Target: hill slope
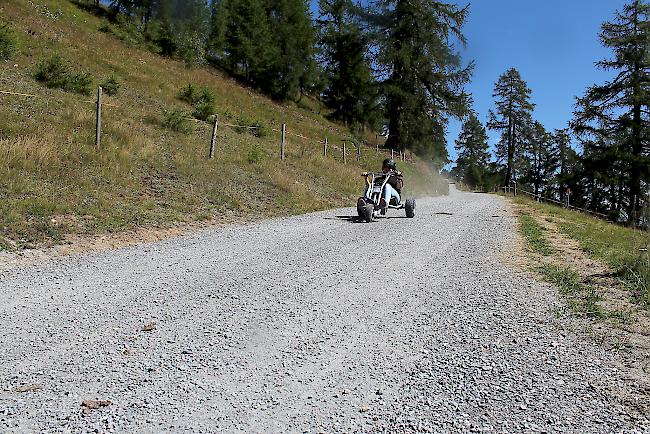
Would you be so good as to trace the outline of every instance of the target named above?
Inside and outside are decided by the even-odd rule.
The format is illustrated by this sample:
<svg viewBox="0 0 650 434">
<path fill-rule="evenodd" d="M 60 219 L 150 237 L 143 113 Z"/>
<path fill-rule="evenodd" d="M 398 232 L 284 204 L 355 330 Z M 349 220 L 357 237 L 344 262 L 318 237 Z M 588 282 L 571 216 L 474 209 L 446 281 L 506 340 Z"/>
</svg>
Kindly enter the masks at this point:
<svg viewBox="0 0 650 434">
<path fill-rule="evenodd" d="M 63 241 L 68 233 L 94 233 L 177 222 L 299 213 L 352 203 L 362 186 L 358 176 L 360 168 L 377 167 L 383 156 L 366 147 L 358 163 L 349 148 L 348 164 L 342 165 L 340 143 L 351 136 L 346 129 L 329 121 L 306 104 L 277 104 L 209 68 L 187 69 L 183 64 L 128 45 L 100 30 L 108 22 L 65 0 L 9 0 L 0 5 L 0 22 L 8 23 L 18 41 L 19 55 L 0 66 L 0 91 L 32 95 L 0 95 L 0 249 L 12 250 Z M 91 73 L 95 85 L 115 74 L 121 85 L 117 95 L 104 98 L 102 150 L 94 149 L 94 98 L 43 87 L 33 78 L 36 67 L 54 54 L 60 55 L 75 73 Z M 191 114 L 192 108 L 178 99 L 179 91 L 188 84 L 208 87 L 216 97 L 216 108 L 222 123 L 218 133 L 216 160 L 206 158 L 213 126 L 207 123 L 191 121 L 195 131 L 187 135 L 161 127 L 167 114 L 177 109 Z M 439 178 L 421 162 L 401 165 L 413 193 L 440 193 L 446 188 Z M 266 133 L 262 138 L 222 124 L 261 123 Z M 277 131 L 282 123 L 288 124 L 287 160 L 278 160 L 280 137 Z M 321 139 L 340 147 L 323 158 Z M 294 134 L 315 139 L 308 141 Z"/>
</svg>

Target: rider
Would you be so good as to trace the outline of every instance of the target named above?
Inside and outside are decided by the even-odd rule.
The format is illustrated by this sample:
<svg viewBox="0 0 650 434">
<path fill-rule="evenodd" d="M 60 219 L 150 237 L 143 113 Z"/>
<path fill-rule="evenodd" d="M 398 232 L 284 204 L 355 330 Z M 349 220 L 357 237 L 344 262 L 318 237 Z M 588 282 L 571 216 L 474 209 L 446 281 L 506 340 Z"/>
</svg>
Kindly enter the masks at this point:
<svg viewBox="0 0 650 434">
<path fill-rule="evenodd" d="M 382 172 L 386 174 L 390 173 L 390 176 L 384 190 L 383 198 L 380 201 L 380 208 L 385 208 L 390 202 L 390 198 L 395 198 L 395 202 L 399 204 L 401 199 L 400 196 L 403 183 L 403 177 L 401 172 L 397 171 L 396 162 L 392 159 L 386 158 L 382 164 Z"/>
<path fill-rule="evenodd" d="M 397 171 L 396 163 L 393 159 L 387 158 L 382 162 L 382 173 L 389 174 L 389 178 L 384 188 L 383 197 L 380 199 L 379 208 L 385 209 L 390 202 L 391 198 L 395 199 L 396 204 L 400 204 L 400 195 L 403 184 L 403 177 L 401 172 Z M 367 197 L 370 186 L 368 185 L 364 193 L 364 197 Z M 364 203 L 363 198 L 359 199 Z"/>
</svg>

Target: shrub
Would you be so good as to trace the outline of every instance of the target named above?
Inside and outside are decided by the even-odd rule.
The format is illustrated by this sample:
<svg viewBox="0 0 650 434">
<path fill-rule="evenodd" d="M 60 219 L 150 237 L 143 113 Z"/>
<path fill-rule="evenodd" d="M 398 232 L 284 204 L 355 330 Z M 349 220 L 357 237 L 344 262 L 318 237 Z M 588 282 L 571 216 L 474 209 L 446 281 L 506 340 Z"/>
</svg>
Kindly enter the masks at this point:
<svg viewBox="0 0 650 434">
<path fill-rule="evenodd" d="M 198 88 L 190 83 L 179 92 L 178 98 L 183 101 L 193 104 L 197 101 L 200 93 Z"/>
<path fill-rule="evenodd" d="M 252 125 L 251 120 L 245 116 L 241 115 L 242 116 L 239 116 L 236 122 L 238 126 L 234 128 L 236 132 L 241 133 L 239 134 L 250 132 L 252 131 L 247 127 Z"/>
<path fill-rule="evenodd" d="M 38 64 L 35 74 L 35 79 L 43 83 L 48 87 L 53 88 L 64 88 L 68 79 L 68 73 L 69 75 L 68 67 L 59 55 L 53 55 L 51 58 Z"/>
<path fill-rule="evenodd" d="M 253 164 L 257 164 L 262 162 L 264 157 L 264 154 L 262 149 L 259 144 L 256 143 L 250 151 L 247 157 L 249 163 Z"/>
<path fill-rule="evenodd" d="M 0 61 L 9 60 L 14 55 L 17 50 L 15 38 L 14 38 L 13 34 L 7 25 L 0 25 Z"/>
<path fill-rule="evenodd" d="M 193 132 L 193 126 L 185 113 L 179 110 L 174 110 L 170 112 L 164 114 L 163 127 L 178 132 L 185 134 L 189 134 Z"/>
<path fill-rule="evenodd" d="M 71 75 L 68 67 L 64 60 L 58 55 L 53 55 L 49 60 L 41 62 L 37 67 L 35 74 L 36 79 L 51 88 L 59 88 L 66 91 L 78 93 L 84 95 L 89 95 L 92 93 L 93 81 L 92 75 L 88 73 L 83 73 Z"/>
<path fill-rule="evenodd" d="M 237 118 L 236 122 L 239 126 L 234 129 L 239 133 L 249 133 L 259 138 L 268 136 L 269 130 L 262 122 L 258 121 L 253 121 L 247 117 L 242 115 Z"/>
<path fill-rule="evenodd" d="M 105 93 L 110 96 L 113 96 L 117 94 L 120 87 L 120 83 L 115 75 L 111 75 L 110 77 L 103 81 L 100 85 Z"/>
<path fill-rule="evenodd" d="M 206 101 L 202 101 L 194 106 L 194 110 L 192 114 L 195 118 L 200 120 L 207 121 L 213 117 L 215 113 L 215 109 L 213 103 L 208 102 Z"/>
<path fill-rule="evenodd" d="M 270 134 L 270 130 L 269 129 L 266 125 L 261 122 L 257 121 L 253 126 L 257 127 L 253 131 L 252 129 L 253 135 L 254 135 L 259 138 L 266 137 Z"/>
<path fill-rule="evenodd" d="M 92 76 L 88 73 L 83 73 L 79 74 L 68 76 L 64 86 L 64 90 L 88 96 L 92 94 L 93 88 L 93 80 Z"/>
<path fill-rule="evenodd" d="M 210 89 L 206 87 L 202 87 L 200 93 L 199 99 L 197 103 L 204 102 L 211 103 L 209 104 L 214 104 L 216 100 L 216 96 L 214 94 Z"/>
<path fill-rule="evenodd" d="M 216 98 L 213 92 L 208 87 L 199 87 L 195 86 L 190 83 L 179 92 L 178 98 L 193 105 L 194 109 L 192 114 L 195 118 L 206 121 L 210 119 L 215 113 L 214 103 Z"/>
<path fill-rule="evenodd" d="M 185 64 L 188 67 L 204 64 L 206 57 L 206 47 L 204 39 L 198 32 L 191 32 L 193 33 L 182 34 L 176 37 L 176 54 Z"/>
</svg>

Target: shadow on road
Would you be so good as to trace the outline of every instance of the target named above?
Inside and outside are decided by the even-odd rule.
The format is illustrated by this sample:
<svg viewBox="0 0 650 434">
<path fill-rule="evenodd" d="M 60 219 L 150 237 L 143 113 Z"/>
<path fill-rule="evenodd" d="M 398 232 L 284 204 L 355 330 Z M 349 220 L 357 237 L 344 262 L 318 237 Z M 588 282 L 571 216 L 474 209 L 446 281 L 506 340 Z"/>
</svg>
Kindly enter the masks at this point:
<svg viewBox="0 0 650 434">
<path fill-rule="evenodd" d="M 348 216 L 340 215 L 332 217 L 324 217 L 324 219 L 329 220 L 343 220 L 352 223 L 366 223 L 364 219 L 357 216 L 352 215 Z M 383 216 L 376 218 L 378 219 L 373 219 L 373 222 L 385 219 L 405 219 L 409 217 L 403 216 L 396 216 L 386 215 L 388 216 Z"/>
<path fill-rule="evenodd" d="M 363 223 L 366 221 L 356 215 L 351 215 L 347 216 L 343 215 L 337 215 L 333 217 L 326 217 L 323 219 L 332 220 L 342 220 L 347 221 L 351 223 Z"/>
</svg>

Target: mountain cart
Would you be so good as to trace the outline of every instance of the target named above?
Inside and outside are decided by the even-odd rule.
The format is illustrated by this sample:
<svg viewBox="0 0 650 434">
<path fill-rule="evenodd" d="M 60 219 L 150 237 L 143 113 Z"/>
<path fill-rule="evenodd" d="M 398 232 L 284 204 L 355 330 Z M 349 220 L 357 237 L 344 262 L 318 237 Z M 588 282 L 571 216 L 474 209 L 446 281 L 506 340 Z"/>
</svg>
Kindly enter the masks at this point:
<svg viewBox="0 0 650 434">
<path fill-rule="evenodd" d="M 408 198 L 405 202 L 397 203 L 395 198 L 392 197 L 386 207 L 380 207 L 380 202 L 387 184 L 392 173 L 383 173 L 365 172 L 361 174 L 365 179 L 367 187 L 365 195 L 359 198 L 357 205 L 358 216 L 363 220 L 368 223 L 380 216 L 385 216 L 389 208 L 390 209 L 400 210 L 404 208 L 407 218 L 413 218 L 415 215 L 416 202 L 414 198 Z"/>
</svg>

